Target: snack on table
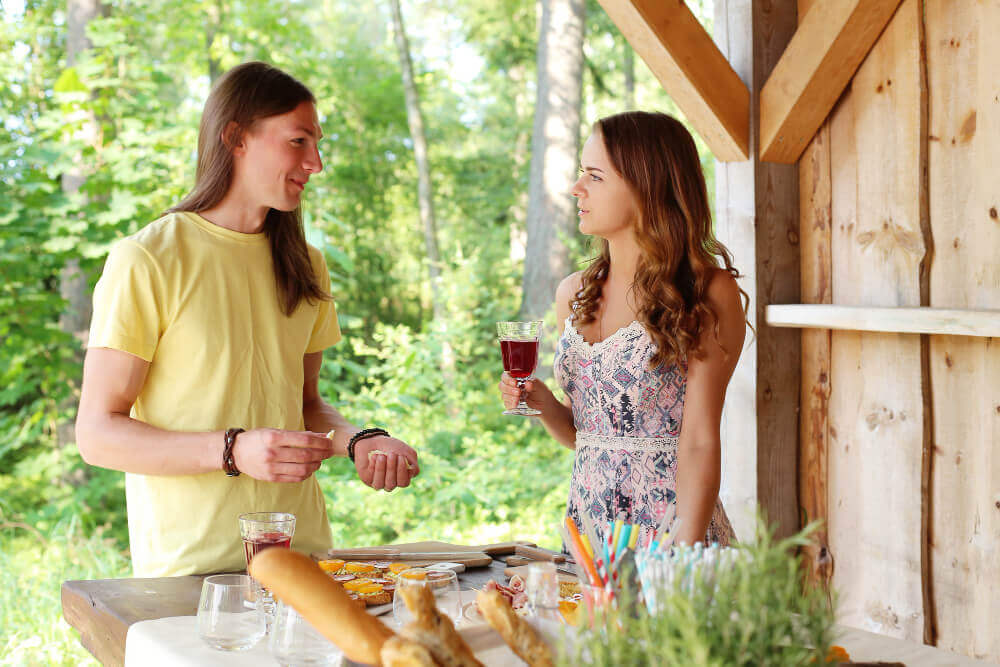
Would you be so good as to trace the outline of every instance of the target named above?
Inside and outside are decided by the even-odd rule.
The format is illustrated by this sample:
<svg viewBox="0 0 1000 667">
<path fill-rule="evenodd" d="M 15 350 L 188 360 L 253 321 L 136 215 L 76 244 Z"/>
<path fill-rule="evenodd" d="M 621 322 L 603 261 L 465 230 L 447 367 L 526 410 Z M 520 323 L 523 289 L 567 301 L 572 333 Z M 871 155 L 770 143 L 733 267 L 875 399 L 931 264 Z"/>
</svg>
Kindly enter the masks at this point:
<svg viewBox="0 0 1000 667">
<path fill-rule="evenodd" d="M 397 636 L 394 636 L 384 643 L 381 650 L 382 667 L 437 667 L 438 663 L 434 659 L 428 650 L 424 646 L 417 642 Z"/>
<path fill-rule="evenodd" d="M 405 587 L 399 590 L 407 607 L 416 619 L 402 628 L 400 633 L 406 638 L 419 643 L 426 647 L 435 660 L 444 667 L 483 667 L 464 640 L 455 629 L 451 620 L 437 609 L 433 593 L 429 587 L 423 585 Z"/>
<path fill-rule="evenodd" d="M 350 660 L 369 664 L 379 664 L 382 645 L 395 634 L 376 618 L 360 610 L 341 585 L 337 584 L 307 556 L 289 549 L 264 549 L 254 557 L 249 568 L 250 574 L 277 597 L 293 607 L 320 633 L 340 648 Z"/>
<path fill-rule="evenodd" d="M 498 632 L 511 649 L 531 667 L 554 667 L 554 658 L 550 648 L 531 625 L 517 614 L 501 593 L 496 590 L 483 590 L 477 596 L 478 607 L 490 626 Z"/>
</svg>

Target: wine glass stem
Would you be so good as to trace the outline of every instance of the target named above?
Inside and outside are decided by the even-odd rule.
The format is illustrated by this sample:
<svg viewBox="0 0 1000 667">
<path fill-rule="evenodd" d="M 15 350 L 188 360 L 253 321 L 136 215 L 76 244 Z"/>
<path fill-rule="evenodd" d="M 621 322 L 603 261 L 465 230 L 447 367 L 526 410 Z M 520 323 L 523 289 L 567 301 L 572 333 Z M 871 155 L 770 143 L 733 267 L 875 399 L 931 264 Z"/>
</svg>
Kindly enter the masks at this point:
<svg viewBox="0 0 1000 667">
<path fill-rule="evenodd" d="M 530 378 L 520 378 L 515 380 L 520 392 L 519 396 L 519 400 L 518 409 L 525 409 L 529 408 L 526 402 L 525 384 Z"/>
</svg>

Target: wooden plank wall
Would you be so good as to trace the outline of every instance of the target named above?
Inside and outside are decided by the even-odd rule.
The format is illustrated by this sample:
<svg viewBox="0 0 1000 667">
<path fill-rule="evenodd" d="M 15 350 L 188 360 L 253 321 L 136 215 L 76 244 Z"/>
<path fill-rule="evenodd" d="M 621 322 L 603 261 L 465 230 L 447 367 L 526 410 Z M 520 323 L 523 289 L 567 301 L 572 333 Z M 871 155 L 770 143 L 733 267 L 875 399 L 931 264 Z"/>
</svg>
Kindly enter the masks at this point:
<svg viewBox="0 0 1000 667">
<path fill-rule="evenodd" d="M 803 331 L 801 400 L 799 501 L 809 518 L 829 512 L 828 540 L 833 562 L 820 563 L 818 548 L 812 555 L 820 577 L 832 567 L 842 622 L 876 632 L 929 643 L 979 658 L 1000 660 L 1000 592 L 1000 344 L 990 337 Z M 1000 31 L 1000 1 L 905 0 L 799 164 L 802 253 L 802 302 L 876 306 L 1000 309 L 1000 81 L 993 39 Z M 828 274 L 824 263 L 827 252 L 833 264 Z M 828 214 L 832 236 L 823 229 Z"/>
<path fill-rule="evenodd" d="M 929 205 L 936 250 L 930 273 L 931 306 L 1000 309 L 1000 170 L 1000 80 L 995 40 L 1000 31 L 1000 1 L 971 3 L 963 0 L 926 0 L 926 54 L 929 90 Z M 930 371 L 935 451 L 931 489 L 933 588 L 937 609 L 939 647 L 1000 662 L 1000 448 L 1000 345 L 995 339 L 952 336 L 930 336 Z"/>
<path fill-rule="evenodd" d="M 847 624 L 891 636 L 920 640 L 924 631 L 921 567 L 921 485 L 924 411 L 921 384 L 921 352 L 919 336 L 836 331 L 831 334 L 828 487 L 830 507 L 829 540 L 836 566 L 832 581 L 839 595 L 840 618 Z M 917 0 L 904 1 L 859 70 L 831 119 L 832 259 L 832 299 L 840 305 L 921 306 L 920 263 L 925 251 L 920 224 L 922 119 L 920 101 L 924 94 L 920 57 L 921 3 Z"/>
</svg>

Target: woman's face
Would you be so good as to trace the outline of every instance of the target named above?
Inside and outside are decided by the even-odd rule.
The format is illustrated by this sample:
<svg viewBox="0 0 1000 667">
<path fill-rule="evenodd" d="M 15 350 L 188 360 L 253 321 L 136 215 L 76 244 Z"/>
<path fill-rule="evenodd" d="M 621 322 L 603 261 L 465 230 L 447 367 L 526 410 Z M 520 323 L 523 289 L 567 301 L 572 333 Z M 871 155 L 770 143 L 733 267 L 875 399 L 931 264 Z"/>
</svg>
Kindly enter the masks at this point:
<svg viewBox="0 0 1000 667">
<path fill-rule="evenodd" d="M 311 175 L 322 171 L 322 163 L 317 144 L 322 135 L 314 105 L 305 101 L 289 113 L 259 119 L 244 136 L 242 143 L 234 149 L 234 187 L 238 188 L 241 195 L 257 205 L 290 212 L 299 206 L 302 192 Z"/>
<path fill-rule="evenodd" d="M 572 194 L 577 198 L 579 222 L 579 228 L 582 233 L 609 239 L 631 228 L 638 214 L 638 205 L 634 195 L 626 182 L 613 168 L 601 134 L 595 131 L 585 143 L 581 155 L 581 175 L 573 186 Z"/>
</svg>

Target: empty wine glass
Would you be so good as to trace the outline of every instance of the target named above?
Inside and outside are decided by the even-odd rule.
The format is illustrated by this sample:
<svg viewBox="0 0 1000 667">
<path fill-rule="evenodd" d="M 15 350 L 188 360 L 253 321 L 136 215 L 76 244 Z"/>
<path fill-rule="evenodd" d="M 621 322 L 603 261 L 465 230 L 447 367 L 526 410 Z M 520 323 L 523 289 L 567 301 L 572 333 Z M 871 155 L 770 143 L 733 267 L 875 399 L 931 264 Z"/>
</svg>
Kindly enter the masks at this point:
<svg viewBox="0 0 1000 667">
<path fill-rule="evenodd" d="M 204 580 L 197 613 L 198 632 L 201 639 L 214 649 L 229 651 L 240 651 L 249 649 L 265 635 L 265 620 L 262 612 L 255 603 L 254 586 L 249 576 L 236 574 L 210 575 Z"/>
<path fill-rule="evenodd" d="M 274 623 L 269 638 L 269 651 L 279 664 L 291 666 L 304 666 L 331 667 L 341 664 L 343 655 L 341 650 L 329 641 L 292 607 L 279 601 L 277 605 Z"/>
<path fill-rule="evenodd" d="M 521 391 L 520 401 L 514 409 L 504 410 L 503 415 L 535 416 L 540 415 L 540 411 L 528 406 L 524 399 L 524 385 L 526 381 L 531 380 L 537 365 L 539 343 L 542 321 L 520 322 L 516 321 L 496 322 L 498 338 L 501 350 L 504 370 L 514 378 Z"/>
<path fill-rule="evenodd" d="M 456 573 L 449 570 L 432 570 L 425 568 L 412 568 L 402 571 L 397 579 L 396 589 L 393 601 L 393 613 L 396 624 L 399 628 L 415 618 L 406 607 L 403 597 L 403 589 L 417 586 L 430 588 L 434 595 L 437 608 L 456 623 L 461 619 L 462 609 L 462 600 Z"/>
</svg>

